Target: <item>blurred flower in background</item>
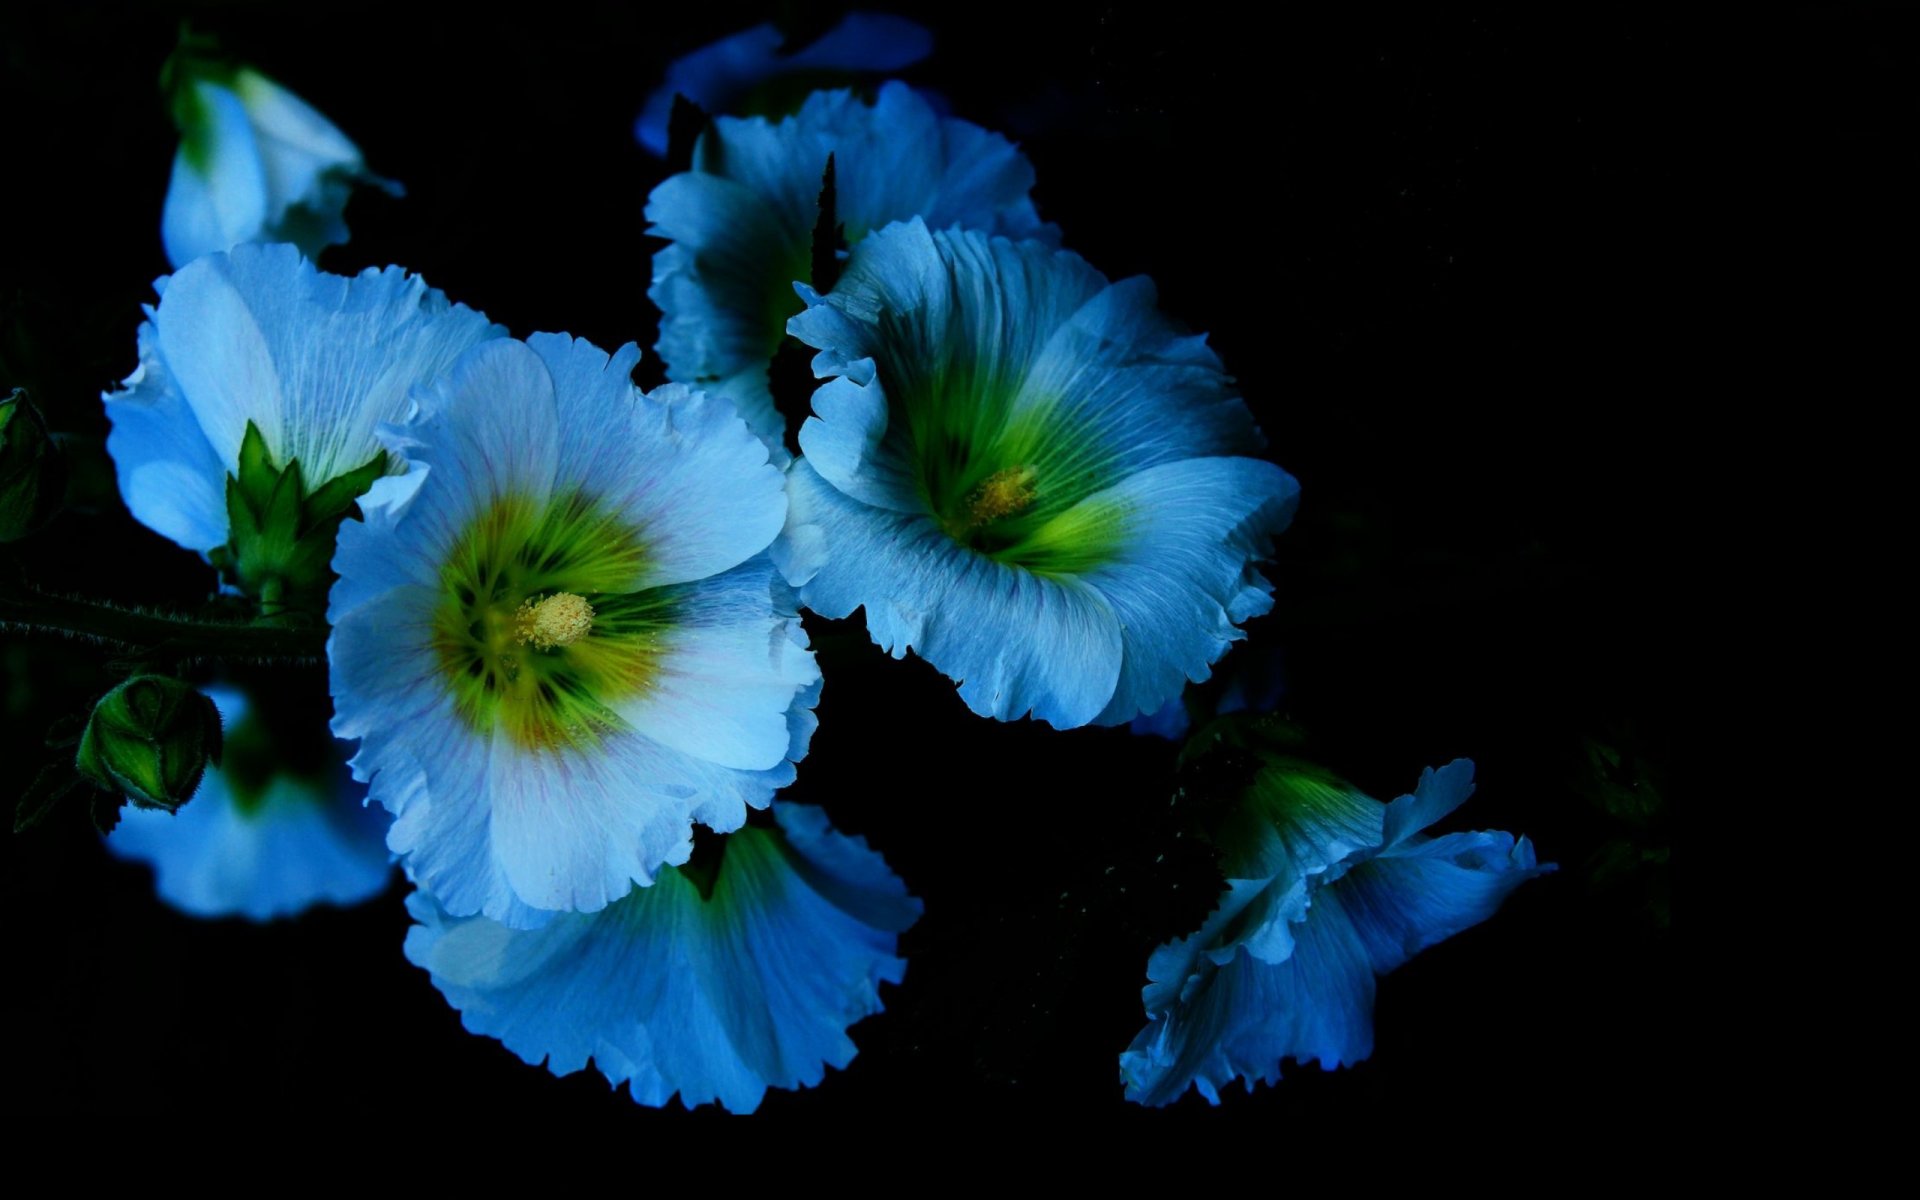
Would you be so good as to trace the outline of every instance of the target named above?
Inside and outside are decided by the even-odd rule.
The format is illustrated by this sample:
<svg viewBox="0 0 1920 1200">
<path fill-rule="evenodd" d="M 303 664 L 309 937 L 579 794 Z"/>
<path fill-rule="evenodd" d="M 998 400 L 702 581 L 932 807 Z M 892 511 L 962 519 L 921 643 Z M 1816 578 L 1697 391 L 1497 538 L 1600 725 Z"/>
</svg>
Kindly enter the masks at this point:
<svg viewBox="0 0 1920 1200">
<path fill-rule="evenodd" d="M 252 67 L 233 64 L 217 54 L 205 40 L 188 33 L 164 69 L 163 80 L 181 137 L 163 210 L 162 233 L 168 259 L 176 269 L 201 256 L 251 242 L 290 242 L 309 256 L 349 238 L 343 212 L 355 186 L 370 183 L 398 195 L 400 186 L 370 173 L 357 146 L 312 106 Z"/>
<path fill-rule="evenodd" d="M 390 877 L 392 858 L 384 845 L 388 814 L 365 805 L 365 788 L 353 782 L 338 754 L 312 773 L 288 769 L 285 757 L 242 694 L 229 688 L 206 689 L 226 728 L 222 766 L 208 767 L 190 801 L 173 812 L 130 804 L 105 842 L 115 856 L 153 866 L 157 893 L 168 904 L 198 918 L 238 916 L 257 921 L 295 915 L 316 904 L 352 905 L 380 894 Z"/>
<path fill-rule="evenodd" d="M 669 148 L 669 132 L 675 95 L 681 95 L 710 113 L 780 116 L 795 110 L 807 93 L 821 87 L 843 86 L 858 79 L 901 70 L 927 57 L 933 51 L 932 33 L 916 23 L 890 14 L 854 12 L 810 43 L 789 49 L 786 35 L 772 23 L 762 24 L 710 44 L 680 58 L 668 67 L 665 80 L 648 98 L 635 124 L 635 136 L 651 154 L 665 157 Z"/>
</svg>

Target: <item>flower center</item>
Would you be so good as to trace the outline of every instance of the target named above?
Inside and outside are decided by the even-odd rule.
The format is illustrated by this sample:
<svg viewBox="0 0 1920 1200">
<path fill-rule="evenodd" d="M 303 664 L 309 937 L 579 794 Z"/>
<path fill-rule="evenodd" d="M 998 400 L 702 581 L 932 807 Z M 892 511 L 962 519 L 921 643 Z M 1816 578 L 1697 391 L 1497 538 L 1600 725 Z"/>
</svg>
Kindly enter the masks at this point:
<svg viewBox="0 0 1920 1200">
<path fill-rule="evenodd" d="M 673 615 L 675 589 L 628 590 L 646 561 L 640 537 L 601 505 L 581 496 L 564 496 L 541 505 L 514 496 L 497 500 L 467 526 L 441 570 L 442 598 L 434 613 L 433 640 L 456 711 L 478 732 L 502 732 L 523 748 L 542 750 L 578 749 L 627 727 L 617 708 L 649 685 Z"/>
<path fill-rule="evenodd" d="M 565 591 L 535 602 L 531 599 L 523 600 L 516 614 L 515 625 L 516 641 L 523 646 L 530 643 L 538 650 L 549 650 L 562 646 L 570 646 L 584 638 L 591 630 L 595 610 L 581 597 Z"/>
<path fill-rule="evenodd" d="M 967 496 L 966 507 L 971 526 L 976 529 L 1019 513 L 1032 505 L 1037 495 L 1035 483 L 1037 473 L 1032 466 L 1019 465 L 999 470 L 980 483 Z"/>
</svg>

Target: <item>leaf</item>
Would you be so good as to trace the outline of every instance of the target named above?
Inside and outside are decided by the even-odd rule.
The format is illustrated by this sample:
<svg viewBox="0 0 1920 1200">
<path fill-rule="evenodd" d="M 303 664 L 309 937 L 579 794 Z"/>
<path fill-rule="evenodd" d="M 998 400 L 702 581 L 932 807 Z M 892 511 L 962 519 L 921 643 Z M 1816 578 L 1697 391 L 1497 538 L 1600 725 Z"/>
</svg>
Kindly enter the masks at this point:
<svg viewBox="0 0 1920 1200">
<path fill-rule="evenodd" d="M 41 823 L 59 802 L 83 781 L 71 769 L 71 764 L 63 759 L 44 765 L 20 797 L 15 809 L 14 832 L 18 834 Z"/>
</svg>

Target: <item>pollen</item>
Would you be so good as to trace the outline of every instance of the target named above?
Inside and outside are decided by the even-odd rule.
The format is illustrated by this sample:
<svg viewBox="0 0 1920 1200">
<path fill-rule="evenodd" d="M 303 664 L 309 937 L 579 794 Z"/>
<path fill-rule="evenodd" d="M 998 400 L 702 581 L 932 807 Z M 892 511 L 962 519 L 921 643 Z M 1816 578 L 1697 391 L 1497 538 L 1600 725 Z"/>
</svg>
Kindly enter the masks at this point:
<svg viewBox="0 0 1920 1200">
<path fill-rule="evenodd" d="M 966 501 L 968 516 L 974 528 L 978 528 L 1025 510 L 1034 502 L 1037 494 L 1035 483 L 1037 473 L 1033 467 L 1023 465 L 1006 468 L 992 474 L 968 494 Z"/>
<path fill-rule="evenodd" d="M 531 643 L 536 649 L 545 650 L 571 645 L 585 637 L 591 629 L 595 611 L 585 599 L 572 593 L 560 592 L 548 597 L 523 601 L 515 615 L 515 633 L 518 642 L 523 645 Z"/>
</svg>

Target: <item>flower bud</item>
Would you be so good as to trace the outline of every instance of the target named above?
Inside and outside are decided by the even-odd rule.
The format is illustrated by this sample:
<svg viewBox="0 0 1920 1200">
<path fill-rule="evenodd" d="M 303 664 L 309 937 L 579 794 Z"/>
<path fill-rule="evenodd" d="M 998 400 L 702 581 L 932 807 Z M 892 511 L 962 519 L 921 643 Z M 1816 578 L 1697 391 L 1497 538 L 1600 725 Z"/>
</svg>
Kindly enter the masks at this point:
<svg viewBox="0 0 1920 1200">
<path fill-rule="evenodd" d="M 194 795 L 209 760 L 218 763 L 222 741 L 220 718 L 213 702 L 188 684 L 166 676 L 142 675 L 129 678 L 97 703 L 79 744 L 75 765 L 80 773 L 104 788 L 122 792 L 137 806 L 174 811 Z"/>
<path fill-rule="evenodd" d="M 23 389 L 14 389 L 10 395 L 0 400 L 0 542 L 14 541 L 31 533 L 50 519 L 63 500 L 66 480 L 65 463 L 40 414 Z"/>
</svg>

